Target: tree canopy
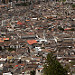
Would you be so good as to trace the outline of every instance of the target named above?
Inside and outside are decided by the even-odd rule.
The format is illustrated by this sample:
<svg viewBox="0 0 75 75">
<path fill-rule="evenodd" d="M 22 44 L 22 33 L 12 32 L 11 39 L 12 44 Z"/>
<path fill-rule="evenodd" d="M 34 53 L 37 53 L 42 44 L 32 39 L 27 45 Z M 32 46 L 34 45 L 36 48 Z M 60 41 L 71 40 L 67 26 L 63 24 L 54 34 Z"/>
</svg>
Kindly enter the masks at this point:
<svg viewBox="0 0 75 75">
<path fill-rule="evenodd" d="M 60 26 L 57 28 L 62 31 L 64 31 L 64 29 Z"/>
<path fill-rule="evenodd" d="M 65 68 L 63 68 L 63 67 L 58 61 L 56 58 L 57 57 L 54 57 L 52 53 L 49 53 L 47 56 L 47 57 L 44 67 L 43 72 L 44 70 L 44 75 L 67 75 L 67 72 Z"/>
<path fill-rule="evenodd" d="M 10 51 L 16 51 L 16 49 L 14 48 L 8 48 L 8 51 L 12 52 Z"/>
<path fill-rule="evenodd" d="M 35 75 L 35 71 L 34 70 L 30 72 L 30 75 Z"/>
</svg>

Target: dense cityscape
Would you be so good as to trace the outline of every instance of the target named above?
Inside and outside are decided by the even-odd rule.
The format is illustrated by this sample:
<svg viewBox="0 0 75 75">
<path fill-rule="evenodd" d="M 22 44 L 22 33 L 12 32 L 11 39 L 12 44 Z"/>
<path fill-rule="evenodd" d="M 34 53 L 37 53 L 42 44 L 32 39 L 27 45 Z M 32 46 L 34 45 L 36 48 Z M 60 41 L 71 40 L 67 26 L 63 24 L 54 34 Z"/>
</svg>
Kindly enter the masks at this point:
<svg viewBox="0 0 75 75">
<path fill-rule="evenodd" d="M 75 75 L 75 0 L 0 0 L 0 75 Z"/>
</svg>

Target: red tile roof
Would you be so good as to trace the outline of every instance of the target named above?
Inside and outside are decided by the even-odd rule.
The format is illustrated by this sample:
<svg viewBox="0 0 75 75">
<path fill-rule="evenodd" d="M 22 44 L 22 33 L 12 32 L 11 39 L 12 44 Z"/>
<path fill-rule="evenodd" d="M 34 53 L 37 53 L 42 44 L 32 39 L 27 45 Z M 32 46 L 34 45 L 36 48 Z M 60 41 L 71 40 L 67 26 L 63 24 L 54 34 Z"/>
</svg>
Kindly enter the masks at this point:
<svg viewBox="0 0 75 75">
<path fill-rule="evenodd" d="M 22 25 L 22 22 L 18 21 L 17 23 L 18 25 Z"/>
<path fill-rule="evenodd" d="M 9 40 L 9 38 L 3 38 L 3 40 Z"/>
<path fill-rule="evenodd" d="M 67 29 L 63 29 L 66 30 L 71 30 L 71 28 L 65 28 Z"/>
<path fill-rule="evenodd" d="M 27 43 L 31 45 L 32 44 L 37 43 L 37 41 L 35 40 L 27 40 Z"/>
</svg>

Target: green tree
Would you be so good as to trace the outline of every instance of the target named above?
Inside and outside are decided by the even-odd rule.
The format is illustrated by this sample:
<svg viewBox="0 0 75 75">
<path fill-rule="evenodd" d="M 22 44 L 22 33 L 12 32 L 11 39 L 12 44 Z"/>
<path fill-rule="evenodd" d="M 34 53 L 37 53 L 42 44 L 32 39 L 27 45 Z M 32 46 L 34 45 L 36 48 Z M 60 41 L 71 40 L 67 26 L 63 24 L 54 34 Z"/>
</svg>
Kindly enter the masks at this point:
<svg viewBox="0 0 75 75">
<path fill-rule="evenodd" d="M 72 27 L 71 31 L 75 31 L 74 27 L 73 29 Z"/>
<path fill-rule="evenodd" d="M 15 1 L 18 2 L 18 0 Z"/>
<path fill-rule="evenodd" d="M 72 8 L 75 8 L 75 4 L 74 5 L 73 3 Z"/>
<path fill-rule="evenodd" d="M 30 72 L 30 75 L 35 75 L 35 71 L 34 70 Z"/>
<path fill-rule="evenodd" d="M 2 51 L 2 47 L 0 45 L 0 51 Z"/>
<path fill-rule="evenodd" d="M 56 57 L 54 57 L 52 53 L 49 53 L 47 56 L 47 57 L 44 67 L 43 72 L 44 70 L 44 75 L 67 75 L 67 72 L 65 68 L 63 68 L 63 66 L 57 61 Z"/>
<path fill-rule="evenodd" d="M 16 51 L 16 49 L 14 48 L 8 48 L 8 51 L 12 52 L 10 51 Z"/>
<path fill-rule="evenodd" d="M 65 31 L 63 30 L 65 29 L 60 26 L 57 28 L 62 31 Z"/>
</svg>

